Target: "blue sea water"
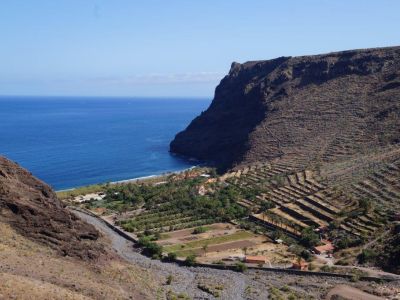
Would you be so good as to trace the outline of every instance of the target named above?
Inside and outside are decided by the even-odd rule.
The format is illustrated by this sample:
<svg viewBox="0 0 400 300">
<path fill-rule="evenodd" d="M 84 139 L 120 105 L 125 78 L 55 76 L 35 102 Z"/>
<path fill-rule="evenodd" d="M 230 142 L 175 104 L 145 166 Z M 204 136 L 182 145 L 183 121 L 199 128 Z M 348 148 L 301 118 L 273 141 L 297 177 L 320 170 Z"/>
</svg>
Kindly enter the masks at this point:
<svg viewBox="0 0 400 300">
<path fill-rule="evenodd" d="M 194 162 L 177 157 L 169 153 L 169 144 L 177 132 L 185 128 L 193 118 L 207 108 L 210 103 L 210 99 L 161 99 L 139 98 L 101 98 L 67 97 L 0 97 L 0 154 L 12 159 L 52 186 L 57 190 L 104 182 L 110 182 L 164 173 L 164 172 L 181 170 L 193 166 Z"/>
</svg>

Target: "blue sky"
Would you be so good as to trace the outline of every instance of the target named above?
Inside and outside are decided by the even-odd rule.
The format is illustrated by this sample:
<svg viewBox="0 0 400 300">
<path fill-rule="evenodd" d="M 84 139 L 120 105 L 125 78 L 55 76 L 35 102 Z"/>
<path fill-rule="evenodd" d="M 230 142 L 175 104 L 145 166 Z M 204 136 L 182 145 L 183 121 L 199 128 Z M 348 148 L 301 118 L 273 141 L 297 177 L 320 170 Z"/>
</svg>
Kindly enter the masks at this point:
<svg viewBox="0 0 400 300">
<path fill-rule="evenodd" d="M 301 0 L 261 1 L 212 0 L 145 0 L 5 0 L 0 2 L 0 95 L 62 95 L 113 96 L 147 96 L 212 97 L 215 87 L 228 71 L 232 61 L 244 62 L 248 60 L 268 59 L 284 55 L 304 55 L 356 48 L 377 47 L 400 45 L 400 0 Z"/>
</svg>

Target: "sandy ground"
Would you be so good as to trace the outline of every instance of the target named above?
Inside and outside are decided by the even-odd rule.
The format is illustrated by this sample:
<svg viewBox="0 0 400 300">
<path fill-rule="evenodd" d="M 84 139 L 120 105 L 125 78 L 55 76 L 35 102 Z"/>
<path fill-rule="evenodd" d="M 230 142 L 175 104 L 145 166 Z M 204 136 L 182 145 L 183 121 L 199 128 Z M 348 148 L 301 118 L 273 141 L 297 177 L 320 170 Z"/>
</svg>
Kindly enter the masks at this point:
<svg viewBox="0 0 400 300">
<path fill-rule="evenodd" d="M 246 246 L 246 255 L 264 255 L 271 266 L 284 267 L 290 265 L 294 258 L 293 254 L 289 253 L 287 250 L 287 246 L 280 244 L 275 244 L 268 239 L 262 236 L 257 236 L 257 237 L 240 241 L 215 245 L 216 247 L 209 246 L 206 256 L 203 251 L 200 251 L 201 256 L 198 257 L 198 261 L 211 263 L 217 261 L 226 259 L 231 256 L 243 256 L 245 253 L 244 249 Z M 233 244 L 231 245 L 225 245 L 227 244 Z"/>
<path fill-rule="evenodd" d="M 170 232 L 164 233 L 168 237 L 163 239 L 158 242 L 161 245 L 171 245 L 179 243 L 186 243 L 186 242 L 198 240 L 232 234 L 239 230 L 233 225 L 229 223 L 217 223 L 205 226 L 203 226 L 209 228 L 209 230 L 203 233 L 199 234 L 193 234 L 193 230 L 196 228 L 189 228 L 181 230 Z"/>
<path fill-rule="evenodd" d="M 380 297 L 369 294 L 362 291 L 356 288 L 346 285 L 339 285 L 335 287 L 328 293 L 326 299 L 329 300 L 335 295 L 338 295 L 347 299 L 358 300 L 379 300 L 386 299 L 381 297 Z"/>
</svg>

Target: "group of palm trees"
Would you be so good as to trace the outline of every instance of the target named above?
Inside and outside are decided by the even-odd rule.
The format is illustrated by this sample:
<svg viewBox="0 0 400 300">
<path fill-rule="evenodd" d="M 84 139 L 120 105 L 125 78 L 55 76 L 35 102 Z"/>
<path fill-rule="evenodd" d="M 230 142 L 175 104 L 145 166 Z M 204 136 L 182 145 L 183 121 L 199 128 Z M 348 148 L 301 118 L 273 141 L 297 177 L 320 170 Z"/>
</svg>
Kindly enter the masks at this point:
<svg viewBox="0 0 400 300">
<path fill-rule="evenodd" d="M 262 216 L 263 222 L 267 222 L 270 223 L 275 226 L 287 230 L 285 231 L 293 232 L 297 234 L 301 233 L 298 229 L 298 226 L 289 220 L 286 220 L 267 210 L 262 211 Z M 265 220 L 267 217 L 267 221 Z"/>
</svg>

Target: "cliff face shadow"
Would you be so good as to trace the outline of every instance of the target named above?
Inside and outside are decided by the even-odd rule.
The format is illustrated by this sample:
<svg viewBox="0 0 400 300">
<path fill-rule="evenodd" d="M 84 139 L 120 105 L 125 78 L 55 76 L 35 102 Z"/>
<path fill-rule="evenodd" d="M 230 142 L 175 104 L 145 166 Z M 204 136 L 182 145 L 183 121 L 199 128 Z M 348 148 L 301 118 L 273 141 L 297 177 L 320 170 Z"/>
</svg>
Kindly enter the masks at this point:
<svg viewBox="0 0 400 300">
<path fill-rule="evenodd" d="M 177 135 L 170 145 L 171 152 L 205 161 L 213 162 L 221 172 L 235 167 L 278 158 L 294 159 L 303 165 L 318 161 L 330 162 L 343 159 L 351 155 L 358 155 L 367 150 L 377 149 L 398 143 L 400 129 L 399 86 L 400 47 L 383 48 L 347 51 L 311 56 L 285 57 L 264 61 L 251 61 L 243 64 L 233 63 L 228 75 L 224 77 L 216 89 L 214 100 L 208 109 L 192 121 L 188 127 Z"/>
<path fill-rule="evenodd" d="M 177 134 L 175 138 L 170 145 L 171 152 L 190 157 L 194 157 L 203 161 L 207 161 L 216 166 L 219 172 L 223 172 L 240 162 L 250 147 L 249 140 L 250 133 L 264 120 L 268 112 L 268 108 L 264 100 L 266 95 L 264 90 L 249 83 L 252 79 L 265 77 L 283 63 L 290 58 L 284 57 L 258 64 L 254 67 L 245 66 L 237 63 L 233 63 L 229 75 L 222 79 L 221 83 L 217 86 L 214 99 L 209 108 L 204 112 L 193 120 L 185 130 Z"/>
</svg>

